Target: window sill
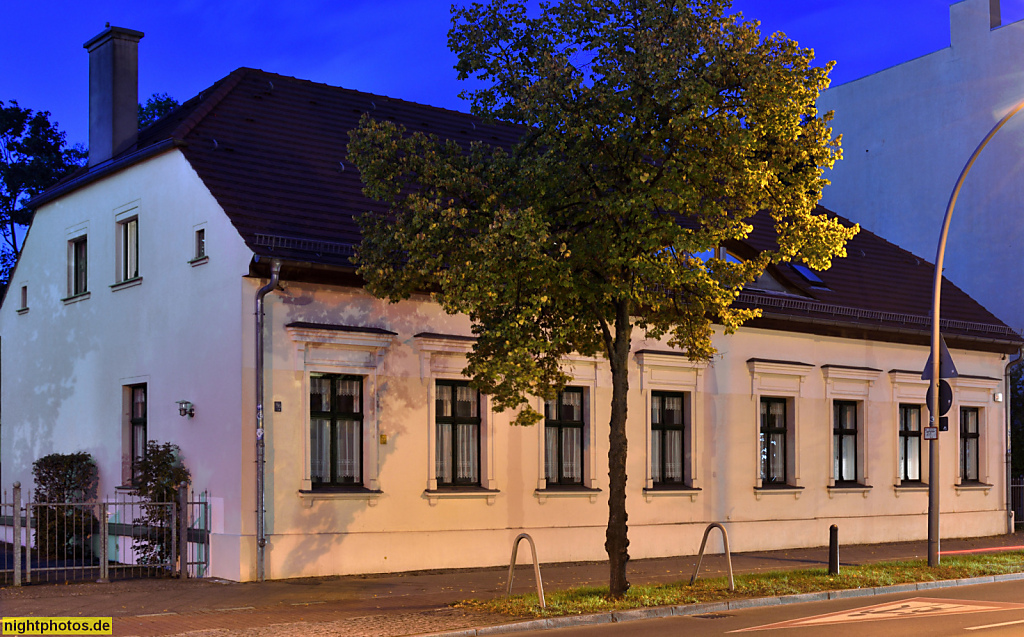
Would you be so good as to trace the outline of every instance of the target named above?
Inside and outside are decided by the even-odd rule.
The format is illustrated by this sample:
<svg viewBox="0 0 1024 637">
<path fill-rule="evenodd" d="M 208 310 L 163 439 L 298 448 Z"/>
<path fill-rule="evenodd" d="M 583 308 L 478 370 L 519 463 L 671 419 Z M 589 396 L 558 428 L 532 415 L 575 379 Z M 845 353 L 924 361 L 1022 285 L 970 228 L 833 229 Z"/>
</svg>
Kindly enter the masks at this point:
<svg viewBox="0 0 1024 637">
<path fill-rule="evenodd" d="M 17 315 L 23 315 L 28 313 L 29 312 L 29 308 L 28 307 L 24 307 L 16 310 Z"/>
<path fill-rule="evenodd" d="M 993 487 L 993 485 L 980 482 L 962 482 L 962 483 L 954 485 L 954 487 L 958 496 L 963 492 L 982 491 L 986 496 Z"/>
<path fill-rule="evenodd" d="M 696 500 L 698 495 L 702 489 L 690 487 L 683 485 L 677 486 L 659 486 L 643 489 L 643 494 L 646 501 L 651 502 L 654 498 L 667 497 L 690 497 L 692 503 Z"/>
<path fill-rule="evenodd" d="M 302 490 L 297 491 L 299 496 L 307 507 L 311 507 L 313 503 L 318 500 L 365 500 L 369 506 L 376 506 L 378 499 L 382 496 L 382 491 L 378 490 L 372 490 L 360 487 L 327 487 L 322 489 Z"/>
<path fill-rule="evenodd" d="M 836 484 L 827 487 L 830 499 L 837 493 L 844 494 L 860 493 L 866 499 L 872 488 L 871 486 L 859 484 Z"/>
<path fill-rule="evenodd" d="M 204 256 L 189 260 L 188 263 L 193 267 L 199 266 L 205 264 L 209 261 L 209 256 Z"/>
<path fill-rule="evenodd" d="M 893 486 L 896 497 L 898 497 L 902 494 L 907 493 L 924 493 L 929 491 L 929 484 L 917 481 L 911 482 L 905 481 L 901 483 Z"/>
<path fill-rule="evenodd" d="M 141 284 L 143 280 L 143 277 L 139 276 L 111 285 L 110 287 L 111 291 L 115 292 Z"/>
<path fill-rule="evenodd" d="M 793 495 L 794 499 L 799 499 L 804 490 L 804 487 L 789 485 L 763 485 L 760 487 L 755 487 L 754 492 L 756 499 L 759 500 L 766 494 L 779 495 Z"/>
<path fill-rule="evenodd" d="M 91 292 L 88 291 L 74 295 L 61 299 L 64 304 L 68 305 L 89 299 L 91 295 Z"/>
<path fill-rule="evenodd" d="M 540 504 L 544 504 L 548 498 L 581 498 L 585 497 L 589 498 L 591 503 L 595 503 L 601 491 L 601 489 L 569 485 L 553 485 L 543 489 L 536 489 L 534 493 Z"/>
<path fill-rule="evenodd" d="M 435 490 L 424 490 L 423 495 L 429 502 L 430 506 L 435 506 L 439 500 L 474 499 L 485 499 L 488 505 L 493 505 L 497 495 L 501 491 L 495 490 L 485 489 L 481 487 L 442 487 Z"/>
</svg>

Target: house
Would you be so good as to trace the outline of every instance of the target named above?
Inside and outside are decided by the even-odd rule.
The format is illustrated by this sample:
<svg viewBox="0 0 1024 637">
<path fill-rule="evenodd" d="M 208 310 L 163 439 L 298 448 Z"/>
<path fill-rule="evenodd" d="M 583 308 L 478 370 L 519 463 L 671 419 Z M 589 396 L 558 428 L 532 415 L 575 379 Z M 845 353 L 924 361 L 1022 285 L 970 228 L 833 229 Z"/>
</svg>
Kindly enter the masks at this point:
<svg viewBox="0 0 1024 637">
<path fill-rule="evenodd" d="M 211 574 L 234 580 L 257 579 L 260 552 L 269 578 L 502 564 L 517 533 L 530 532 L 544 561 L 603 560 L 611 373 L 602 359 L 573 357 L 565 361 L 573 380 L 546 412 L 543 426 L 519 428 L 467 385 L 461 371 L 473 342 L 467 317 L 447 315 L 425 295 L 391 305 L 364 292 L 349 260 L 360 236 L 353 218 L 375 204 L 363 198 L 358 174 L 346 157 L 346 134 L 365 112 L 454 139 L 510 143 L 517 131 L 458 113 L 244 68 L 237 70 L 138 135 L 122 120 L 134 117 L 136 32 L 111 27 L 90 41 L 91 104 L 115 104 L 106 112 L 91 111 L 90 165 L 32 201 L 36 216 L 1 312 L 2 484 L 31 484 L 30 464 L 45 453 L 87 450 L 98 460 L 101 494 L 131 485 L 133 461 L 147 439 L 178 444 L 196 487 L 213 494 Z M 864 230 L 826 273 L 793 266 L 773 267 L 738 300 L 765 314 L 731 336 L 715 330 L 716 359 L 699 365 L 664 344 L 637 337 L 630 369 L 628 488 L 631 552 L 635 558 L 695 553 L 708 522 L 725 523 L 735 551 L 821 545 L 835 522 L 848 543 L 925 538 L 928 470 L 921 439 L 926 383 L 919 378 L 928 354 L 930 264 Z M 945 285 L 944 332 L 958 368 L 950 432 L 942 433 L 942 533 L 947 537 L 998 534 L 1007 531 L 1004 376 L 1007 355 L 1020 348 L 1021 338 L 957 287 Z M 737 259 L 770 245 L 771 233 L 759 226 L 746 242 L 724 246 Z M 265 473 L 257 472 L 258 438 L 264 443 Z M 253 308 L 265 311 L 259 334 Z"/>
<path fill-rule="evenodd" d="M 1024 20 L 1002 25 L 999 0 L 964 0 L 950 5 L 950 46 L 826 91 L 818 100 L 820 110 L 835 110 L 834 127 L 843 137 L 844 158 L 827 177 L 833 182 L 824 190 L 822 203 L 916 254 L 934 257 L 944 213 L 957 179 L 971 155 L 1000 118 L 1024 98 Z M 951 222 L 944 263 L 945 273 L 982 304 L 1018 331 L 1024 326 L 1024 292 L 1019 247 L 1024 241 L 1024 227 L 1018 214 L 1024 197 L 1020 150 L 1024 142 L 1024 116 L 1017 115 L 992 139 L 974 164 L 960 192 Z"/>
</svg>

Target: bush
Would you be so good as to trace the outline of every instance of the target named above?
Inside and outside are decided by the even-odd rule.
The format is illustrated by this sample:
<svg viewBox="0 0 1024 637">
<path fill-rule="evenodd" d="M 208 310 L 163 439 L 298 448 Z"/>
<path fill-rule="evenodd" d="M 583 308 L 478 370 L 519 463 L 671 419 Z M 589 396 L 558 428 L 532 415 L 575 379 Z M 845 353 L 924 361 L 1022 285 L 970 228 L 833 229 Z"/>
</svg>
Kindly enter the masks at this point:
<svg viewBox="0 0 1024 637">
<path fill-rule="evenodd" d="M 134 524 L 142 524 L 154 531 L 134 540 L 133 546 L 142 564 L 164 564 L 169 562 L 172 551 L 171 541 L 172 537 L 171 529 L 173 519 L 170 506 L 165 503 L 172 503 L 179 519 L 184 513 L 177 499 L 177 489 L 180 484 L 190 482 L 190 473 L 180 460 L 180 447 L 171 443 L 157 443 L 149 440 L 146 447 L 145 457 L 136 462 L 136 487 L 139 496 L 147 502 L 142 505 L 142 515 L 134 520 Z"/>
<path fill-rule="evenodd" d="M 71 506 L 75 503 L 82 503 L 95 500 L 98 478 L 96 465 L 90 454 L 83 452 L 68 454 L 51 453 L 33 462 L 33 474 L 35 482 L 35 501 L 46 504 L 34 507 L 32 514 L 36 519 L 36 533 L 35 542 L 37 551 L 41 557 L 77 560 L 92 560 L 89 539 L 97 527 L 98 521 L 92 511 L 85 506 Z"/>
</svg>

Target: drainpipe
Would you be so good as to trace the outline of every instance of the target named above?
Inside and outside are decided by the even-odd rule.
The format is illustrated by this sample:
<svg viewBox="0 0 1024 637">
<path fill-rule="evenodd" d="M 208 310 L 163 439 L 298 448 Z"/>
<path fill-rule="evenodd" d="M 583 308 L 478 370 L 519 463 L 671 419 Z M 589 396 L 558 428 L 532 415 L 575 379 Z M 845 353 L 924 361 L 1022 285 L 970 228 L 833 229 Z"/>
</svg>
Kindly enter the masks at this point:
<svg viewBox="0 0 1024 637">
<path fill-rule="evenodd" d="M 256 356 L 255 360 L 256 384 L 256 492 L 257 499 L 256 520 L 257 550 L 257 582 L 263 582 L 265 577 L 265 489 L 264 480 L 265 458 L 265 447 L 263 417 L 264 385 L 264 297 L 278 286 L 281 267 L 281 261 L 275 258 L 271 263 L 271 277 L 269 282 L 258 290 L 255 297 L 255 308 Z"/>
<path fill-rule="evenodd" d="M 1016 367 L 1024 363 L 1024 355 L 1019 349 L 1016 358 L 1008 362 L 1005 368 L 1004 377 L 1005 434 L 1006 438 L 1005 470 L 1006 478 L 1005 488 L 1006 498 L 1007 532 L 1011 534 L 1015 532 L 1015 526 L 1012 497 L 1012 467 L 1011 444 L 1011 430 L 1012 426 L 1011 413 L 1012 402 L 1011 397 L 1011 375 Z"/>
</svg>

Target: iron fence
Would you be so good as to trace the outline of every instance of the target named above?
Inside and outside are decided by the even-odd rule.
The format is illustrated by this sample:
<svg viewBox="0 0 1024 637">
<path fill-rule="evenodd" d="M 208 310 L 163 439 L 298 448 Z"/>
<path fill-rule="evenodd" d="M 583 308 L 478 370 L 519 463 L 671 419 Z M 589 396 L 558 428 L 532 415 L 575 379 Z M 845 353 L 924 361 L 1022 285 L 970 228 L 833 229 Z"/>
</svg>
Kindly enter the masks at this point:
<svg viewBox="0 0 1024 637">
<path fill-rule="evenodd" d="M 209 571 L 210 510 L 208 493 L 188 493 L 184 486 L 179 489 L 176 502 L 150 502 L 129 491 L 119 491 L 112 500 L 77 503 L 57 503 L 33 501 L 30 492 L 23 503 L 20 485 L 16 482 L 9 501 L 6 490 L 0 504 L 0 580 L 17 585 L 39 582 L 59 582 L 169 576 L 190 577 L 205 577 Z"/>
</svg>

